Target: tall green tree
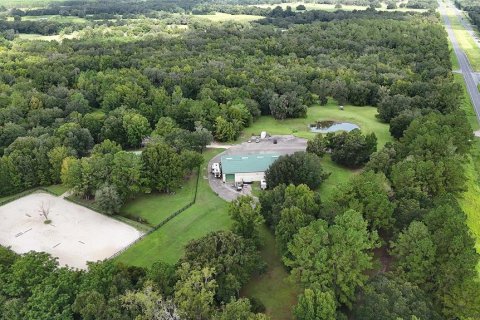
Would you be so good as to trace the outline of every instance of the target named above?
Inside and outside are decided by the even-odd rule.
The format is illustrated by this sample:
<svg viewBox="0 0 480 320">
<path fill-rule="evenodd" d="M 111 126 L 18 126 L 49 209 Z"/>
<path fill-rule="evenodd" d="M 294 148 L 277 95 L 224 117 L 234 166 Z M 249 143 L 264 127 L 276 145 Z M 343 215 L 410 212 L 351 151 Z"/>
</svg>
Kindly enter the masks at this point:
<svg viewBox="0 0 480 320">
<path fill-rule="evenodd" d="M 193 268 L 187 263 L 183 263 L 177 271 L 179 279 L 175 287 L 175 296 L 174 300 L 179 309 L 181 317 L 186 319 L 203 320 L 210 319 L 214 311 L 214 298 L 215 292 L 218 286 L 214 278 L 215 270 L 207 267 L 199 269 Z"/>
<path fill-rule="evenodd" d="M 305 289 L 303 294 L 299 298 L 297 305 L 294 307 L 294 311 L 295 319 L 300 320 L 336 320 L 336 308 L 337 304 L 336 302 L 334 293 L 331 291 L 327 291 L 323 292 L 318 290 L 312 289 Z"/>
<path fill-rule="evenodd" d="M 290 278 L 306 288 L 313 288 L 321 290 L 333 290 L 337 302 L 350 308 L 355 298 L 355 289 L 363 286 L 368 278 L 364 272 L 372 267 L 372 259 L 371 250 L 378 246 L 376 232 L 369 233 L 367 223 L 358 212 L 350 210 L 336 217 L 333 225 L 329 226 L 325 220 L 315 220 L 308 226 L 300 229 L 299 233 L 295 236 L 288 246 L 288 251 L 283 260 L 287 267 L 291 268 Z"/>
<path fill-rule="evenodd" d="M 232 228 L 233 232 L 245 238 L 246 239 L 250 239 L 255 241 L 259 241 L 259 227 L 263 224 L 264 220 L 260 212 L 260 205 L 256 203 L 254 199 L 250 196 L 241 196 L 236 199 L 229 204 L 228 212 L 230 216 L 233 220 L 233 224 Z"/>
</svg>

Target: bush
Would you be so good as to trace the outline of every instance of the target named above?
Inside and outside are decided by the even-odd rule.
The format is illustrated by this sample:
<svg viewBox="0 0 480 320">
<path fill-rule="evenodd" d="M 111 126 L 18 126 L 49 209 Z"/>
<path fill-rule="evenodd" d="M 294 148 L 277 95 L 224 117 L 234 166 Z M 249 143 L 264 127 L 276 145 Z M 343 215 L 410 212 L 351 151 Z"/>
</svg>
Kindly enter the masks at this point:
<svg viewBox="0 0 480 320">
<path fill-rule="evenodd" d="M 122 203 L 119 195 L 115 187 L 111 185 L 106 184 L 96 191 L 95 196 L 95 200 L 97 204 L 101 210 L 108 214 L 114 214 L 119 212 Z"/>
</svg>

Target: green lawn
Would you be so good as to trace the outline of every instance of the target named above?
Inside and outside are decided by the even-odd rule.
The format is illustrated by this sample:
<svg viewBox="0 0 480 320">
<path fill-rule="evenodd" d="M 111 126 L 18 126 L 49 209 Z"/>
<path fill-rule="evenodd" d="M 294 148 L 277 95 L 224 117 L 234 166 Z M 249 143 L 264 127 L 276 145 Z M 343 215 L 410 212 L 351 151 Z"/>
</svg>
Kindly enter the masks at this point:
<svg viewBox="0 0 480 320">
<path fill-rule="evenodd" d="M 450 40 L 449 39 L 448 43 L 450 55 L 450 59 L 452 66 L 452 70 L 460 70 L 460 68 L 458 60 L 454 51 L 451 44 Z"/>
<path fill-rule="evenodd" d="M 261 230 L 261 237 L 264 243 L 261 254 L 267 264 L 267 268 L 266 272 L 251 279 L 241 291 L 241 295 L 247 297 L 254 297 L 261 301 L 266 306 L 266 314 L 275 320 L 283 320 L 292 319 L 292 308 L 296 303 L 298 295 L 300 291 L 295 284 L 290 283 L 287 279 L 288 273 L 282 262 L 275 243 L 274 235 L 264 226 Z"/>
<path fill-rule="evenodd" d="M 218 22 L 231 21 L 248 22 L 262 19 L 264 18 L 263 16 L 253 15 L 246 15 L 244 14 L 234 15 L 226 13 L 217 12 L 213 14 L 201 15 L 191 15 L 195 17 L 207 19 L 211 21 Z"/>
<path fill-rule="evenodd" d="M 457 41 L 467 56 L 472 67 L 476 71 L 480 71 L 480 48 L 476 44 L 473 38 L 463 26 L 460 22 L 458 17 L 453 9 L 447 7 L 446 12 L 450 20 L 451 24 L 453 30 Z"/>
<path fill-rule="evenodd" d="M 322 201 L 328 201 L 334 193 L 336 191 L 337 187 L 348 182 L 353 175 L 361 172 L 361 170 L 352 170 L 348 168 L 340 166 L 331 160 L 330 155 L 326 155 L 322 158 L 321 163 L 324 170 L 331 173 L 329 177 L 322 184 L 318 190 L 321 196 Z"/>
<path fill-rule="evenodd" d="M 162 221 L 174 212 L 182 208 L 193 200 L 197 174 L 193 174 L 182 186 L 180 189 L 176 190 L 175 194 L 171 195 L 155 193 L 149 194 L 143 194 L 138 196 L 133 200 L 129 202 L 121 208 L 121 215 L 137 221 L 141 219 L 152 226 L 156 225 Z"/>
<path fill-rule="evenodd" d="M 328 120 L 343 122 L 349 122 L 357 124 L 361 129 L 365 133 L 375 132 L 377 136 L 379 149 L 388 141 L 392 141 L 392 137 L 390 136 L 388 124 L 382 123 L 375 117 L 377 110 L 375 107 L 358 107 L 346 105 L 343 111 L 338 109 L 338 104 L 331 99 L 328 104 L 324 106 L 316 105 L 309 108 L 307 113 L 307 117 L 303 118 L 280 120 L 276 120 L 270 116 L 262 116 L 253 123 L 251 127 L 245 129 L 240 139 L 248 139 L 252 134 L 259 135 L 261 131 L 266 131 L 271 134 L 292 134 L 299 137 L 306 138 L 312 138 L 316 134 L 309 131 L 309 125 L 317 121 Z"/>
<path fill-rule="evenodd" d="M 207 177 L 208 173 L 208 160 L 217 154 L 223 151 L 223 149 L 207 150 L 204 154 L 205 160 L 200 177 L 196 204 L 191 207 L 167 223 L 162 227 L 134 245 L 118 257 L 116 259 L 117 261 L 132 265 L 147 267 L 160 260 L 169 263 L 176 263 L 183 254 L 184 247 L 189 241 L 203 236 L 212 231 L 222 230 L 230 228 L 231 224 L 231 220 L 227 212 L 227 203 L 216 195 L 209 186 Z"/>
<path fill-rule="evenodd" d="M 69 188 L 61 184 L 56 184 L 58 185 L 53 185 L 46 187 L 45 188 L 45 189 L 54 194 L 58 196 L 60 196 L 69 190 Z"/>
</svg>

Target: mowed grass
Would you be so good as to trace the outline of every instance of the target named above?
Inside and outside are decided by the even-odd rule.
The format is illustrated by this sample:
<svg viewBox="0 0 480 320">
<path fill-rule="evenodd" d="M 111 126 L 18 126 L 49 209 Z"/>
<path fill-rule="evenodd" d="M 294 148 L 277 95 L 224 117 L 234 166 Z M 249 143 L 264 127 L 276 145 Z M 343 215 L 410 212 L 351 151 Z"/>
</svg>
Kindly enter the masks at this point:
<svg viewBox="0 0 480 320">
<path fill-rule="evenodd" d="M 58 196 L 60 196 L 69 190 L 69 188 L 61 184 L 56 184 L 58 185 L 53 185 L 46 187 L 45 188 L 45 189 L 54 194 Z"/>
<path fill-rule="evenodd" d="M 454 31 L 455 37 L 460 46 L 467 56 L 471 66 L 474 71 L 480 71 L 480 48 L 479 48 L 470 34 L 463 26 L 460 22 L 458 17 L 453 9 L 449 7 L 445 10 L 450 20 L 453 31 Z"/>
<path fill-rule="evenodd" d="M 338 187 L 346 183 L 350 180 L 352 176 L 361 172 L 361 169 L 355 170 L 350 169 L 339 165 L 331 160 L 330 155 L 325 155 L 321 160 L 322 167 L 325 171 L 330 173 L 330 175 L 321 185 L 317 191 L 320 193 L 322 201 L 326 201 L 330 200 L 333 194 L 337 191 Z"/>
<path fill-rule="evenodd" d="M 450 59 L 452 66 L 452 70 L 460 70 L 460 66 L 456 55 L 454 51 L 450 40 L 449 39 L 448 43 L 450 55 Z"/>
<path fill-rule="evenodd" d="M 264 245 L 261 251 L 261 256 L 267 264 L 267 269 L 265 273 L 254 277 L 247 283 L 241 291 L 241 296 L 248 297 L 253 297 L 261 301 L 264 305 L 266 309 L 266 314 L 274 320 L 284 320 L 293 319 L 292 310 L 297 301 L 297 297 L 300 293 L 300 289 L 295 284 L 288 281 L 288 273 L 283 264 L 276 245 L 274 234 L 263 225 L 260 235 Z"/>
<path fill-rule="evenodd" d="M 461 105 L 461 109 L 465 112 L 467 119 L 473 130 L 479 130 L 480 128 L 479 121 L 467 91 L 467 88 L 462 75 L 460 74 L 454 74 L 454 76 L 455 82 L 459 83 L 462 87 L 463 93 Z"/>
<path fill-rule="evenodd" d="M 195 17 L 207 19 L 211 21 L 218 22 L 231 21 L 248 22 L 262 19 L 264 18 L 263 16 L 253 15 L 246 15 L 242 14 L 236 15 L 229 14 L 227 13 L 215 12 L 214 14 L 200 15 L 191 15 Z"/>
<path fill-rule="evenodd" d="M 41 7 L 45 6 L 47 4 L 54 2 L 58 2 L 61 0 L 2 0 L 1 2 L 0 0 L 0 5 L 2 5 L 8 8 L 16 7 L 17 8 L 24 8 Z"/>
<path fill-rule="evenodd" d="M 186 179 L 181 188 L 177 189 L 174 194 L 162 194 L 158 193 L 144 194 L 138 196 L 124 205 L 121 209 L 120 214 L 128 218 L 139 221 L 140 220 L 147 222 L 150 226 L 154 226 L 158 224 L 174 212 L 185 206 L 192 201 L 193 201 L 197 177 L 197 173 L 193 173 L 188 179 Z"/>
<path fill-rule="evenodd" d="M 157 261 L 162 261 L 173 264 L 177 262 L 183 255 L 185 245 L 190 241 L 201 237 L 213 231 L 229 229 L 232 222 L 228 215 L 227 208 L 228 203 L 216 195 L 211 189 L 208 183 L 208 161 L 217 154 L 223 151 L 223 149 L 215 149 L 211 150 L 207 150 L 204 154 L 205 161 L 200 176 L 196 203 L 188 209 L 167 223 L 159 229 L 138 242 L 116 258 L 116 261 L 131 265 L 146 267 L 150 266 Z"/>
<path fill-rule="evenodd" d="M 377 108 L 368 106 L 360 107 L 346 105 L 343 110 L 338 110 L 338 104 L 331 100 L 325 106 L 315 105 L 307 109 L 307 118 L 303 118 L 280 120 L 276 120 L 270 116 L 262 116 L 253 123 L 251 127 L 245 129 L 240 139 L 248 139 L 252 134 L 259 135 L 261 131 L 266 131 L 270 134 L 276 134 L 281 135 L 292 134 L 296 136 L 309 139 L 314 137 L 316 133 L 310 132 L 309 125 L 319 121 L 328 120 L 342 122 L 350 122 L 358 125 L 364 134 L 373 132 L 377 135 L 379 149 L 384 146 L 386 142 L 392 141 L 388 125 L 379 121 L 375 116 L 377 113 Z"/>
</svg>

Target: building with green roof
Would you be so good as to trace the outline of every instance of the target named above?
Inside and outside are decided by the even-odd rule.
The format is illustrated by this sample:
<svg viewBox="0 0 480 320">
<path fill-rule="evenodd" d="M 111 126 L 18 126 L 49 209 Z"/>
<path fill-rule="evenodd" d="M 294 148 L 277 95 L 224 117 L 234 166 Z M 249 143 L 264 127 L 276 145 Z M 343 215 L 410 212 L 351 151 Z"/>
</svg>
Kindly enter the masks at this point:
<svg viewBox="0 0 480 320">
<path fill-rule="evenodd" d="M 222 178 L 224 182 L 246 182 L 261 181 L 265 176 L 265 172 L 274 161 L 278 159 L 280 155 L 276 154 L 254 154 L 252 155 L 226 155 L 221 157 Z"/>
</svg>

